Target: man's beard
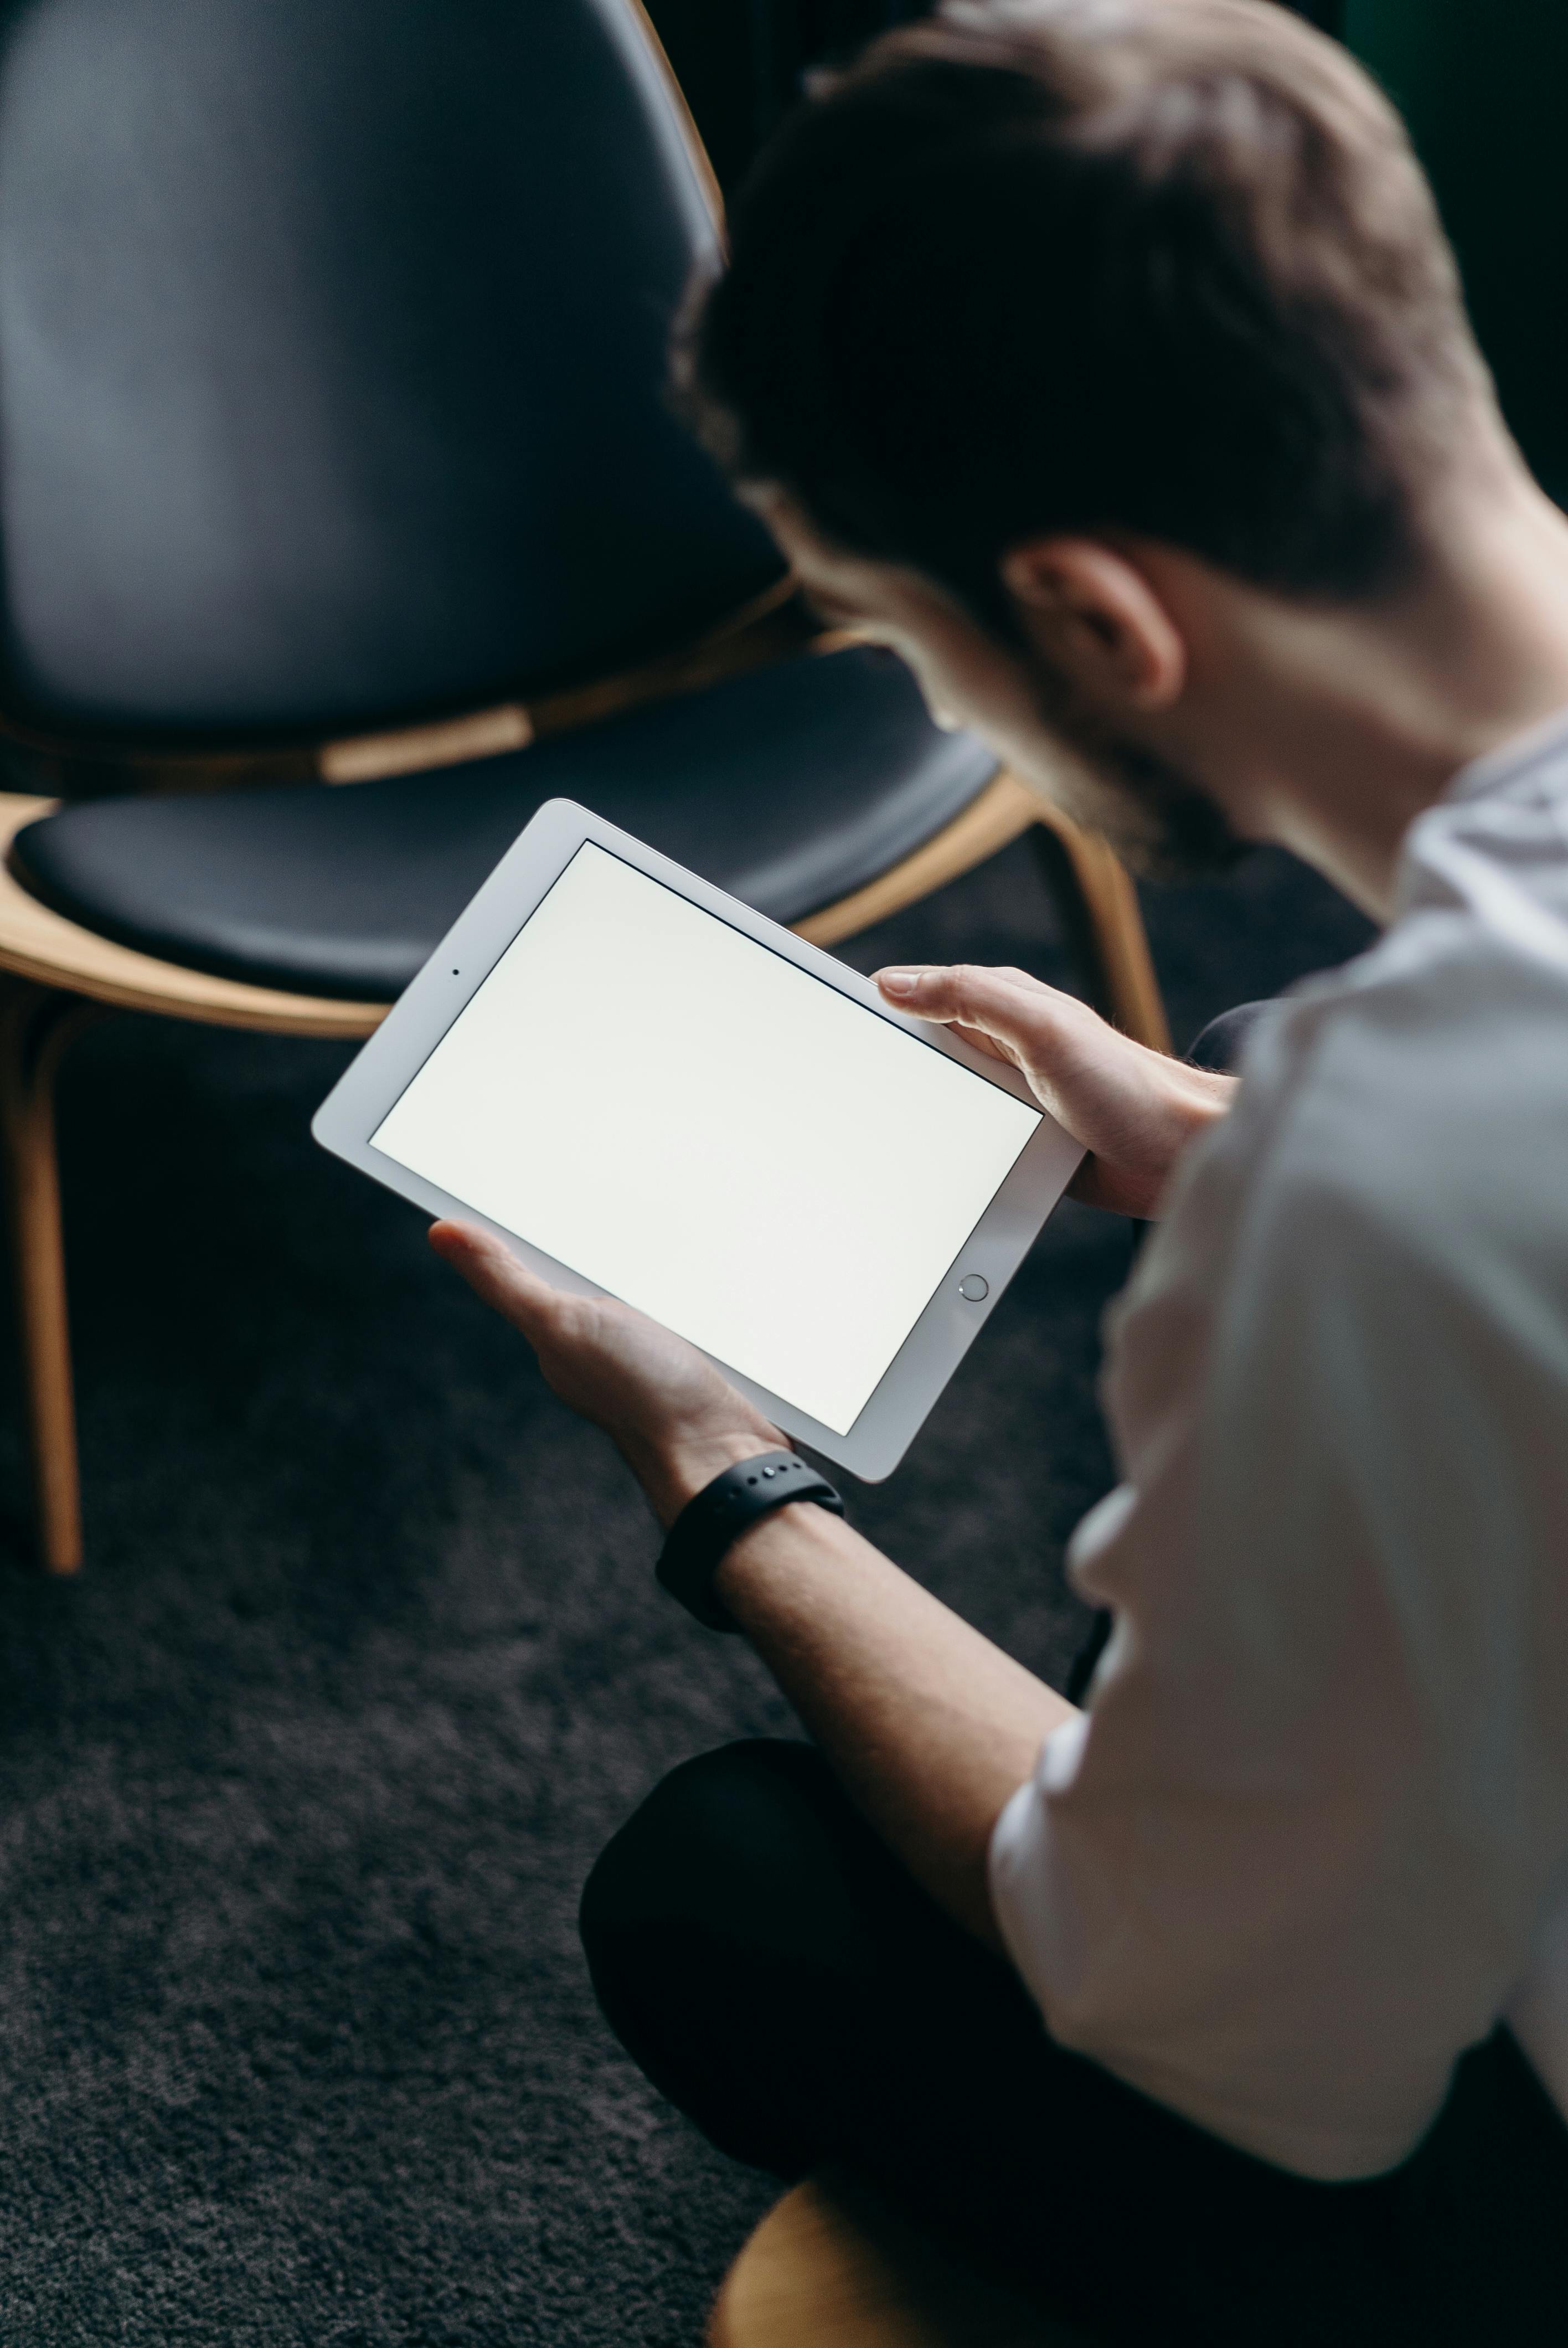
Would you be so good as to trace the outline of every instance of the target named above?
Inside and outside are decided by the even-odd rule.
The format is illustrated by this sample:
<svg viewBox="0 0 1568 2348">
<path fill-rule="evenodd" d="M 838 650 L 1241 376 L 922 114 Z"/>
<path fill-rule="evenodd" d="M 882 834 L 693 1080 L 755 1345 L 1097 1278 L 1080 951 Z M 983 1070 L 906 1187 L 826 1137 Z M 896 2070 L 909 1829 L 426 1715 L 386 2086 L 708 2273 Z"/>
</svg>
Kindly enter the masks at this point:
<svg viewBox="0 0 1568 2348">
<path fill-rule="evenodd" d="M 1124 864 L 1138 876 L 1165 882 L 1218 878 L 1232 869 L 1249 849 L 1211 798 L 1176 765 L 1118 735 L 1085 707 L 1067 682 L 1032 655 L 1028 663 L 1040 715 L 1066 754 L 1060 768 L 1040 778 L 1071 819 L 1103 836 Z"/>
</svg>

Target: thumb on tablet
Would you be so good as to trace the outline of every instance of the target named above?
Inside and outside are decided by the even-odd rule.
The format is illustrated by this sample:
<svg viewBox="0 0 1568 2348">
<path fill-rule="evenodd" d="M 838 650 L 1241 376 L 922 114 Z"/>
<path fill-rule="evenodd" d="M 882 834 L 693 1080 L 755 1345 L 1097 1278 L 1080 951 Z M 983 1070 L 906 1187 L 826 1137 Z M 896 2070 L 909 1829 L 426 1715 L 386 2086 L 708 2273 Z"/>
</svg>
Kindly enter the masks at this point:
<svg viewBox="0 0 1568 2348">
<path fill-rule="evenodd" d="M 427 1236 L 434 1251 L 466 1279 L 479 1297 L 531 1339 L 543 1334 L 552 1327 L 562 1297 L 526 1268 L 504 1243 L 476 1227 L 445 1219 L 432 1225 Z"/>
<path fill-rule="evenodd" d="M 1011 1038 L 1020 1028 L 1046 1015 L 1058 1000 L 1055 992 L 1020 969 L 958 964 L 892 967 L 876 973 L 876 982 L 886 996 L 928 1019 L 946 1024 L 955 1024 Z"/>
<path fill-rule="evenodd" d="M 876 982 L 886 997 L 925 1019 L 948 1025 L 980 1050 L 1028 1068 L 1030 1046 L 1050 1046 L 1062 1020 L 1085 1009 L 1021 970 L 960 964 L 888 968 L 876 973 Z"/>
</svg>

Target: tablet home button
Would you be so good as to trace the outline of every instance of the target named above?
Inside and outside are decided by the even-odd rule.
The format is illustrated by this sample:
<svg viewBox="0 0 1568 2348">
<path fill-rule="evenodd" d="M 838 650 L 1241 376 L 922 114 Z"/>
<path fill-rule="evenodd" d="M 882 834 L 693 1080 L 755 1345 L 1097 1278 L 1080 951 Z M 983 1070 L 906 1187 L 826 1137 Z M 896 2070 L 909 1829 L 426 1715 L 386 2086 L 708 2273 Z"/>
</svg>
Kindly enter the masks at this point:
<svg viewBox="0 0 1568 2348">
<path fill-rule="evenodd" d="M 959 1282 L 959 1294 L 969 1303 L 979 1303 L 985 1300 L 989 1294 L 989 1282 L 979 1274 L 970 1274 Z"/>
</svg>

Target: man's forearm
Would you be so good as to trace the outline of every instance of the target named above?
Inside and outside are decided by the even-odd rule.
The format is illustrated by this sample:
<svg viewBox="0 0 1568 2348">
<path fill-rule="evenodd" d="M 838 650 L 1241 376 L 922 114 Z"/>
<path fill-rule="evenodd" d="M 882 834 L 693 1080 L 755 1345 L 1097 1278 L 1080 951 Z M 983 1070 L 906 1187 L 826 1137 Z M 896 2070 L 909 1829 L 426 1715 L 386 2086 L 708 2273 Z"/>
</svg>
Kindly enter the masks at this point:
<svg viewBox="0 0 1568 2348">
<path fill-rule="evenodd" d="M 734 1544 L 716 1575 L 716 1591 L 749 1636 L 858 1806 L 914 1875 L 954 1915 L 980 1936 L 995 1940 L 985 1868 L 991 1828 L 1005 1801 L 1030 1774 L 1044 1735 L 1072 1715 L 1072 1709 L 820 1508 L 797 1502 L 756 1524 Z M 538 1278 L 497 1238 L 457 1223 L 433 1225 L 432 1244 L 528 1337 L 555 1391 L 613 1435 L 665 1528 L 724 1468 L 777 1443 L 778 1432 L 692 1347 L 613 1299 L 567 1297 Z"/>
<path fill-rule="evenodd" d="M 927 1890 L 976 1935 L 998 1945 L 987 1880 L 987 1856 L 992 1826 L 1009 1797 L 1030 1775 L 1045 1735 L 1073 1715 L 1073 1707 L 943 1605 L 847 1527 L 818 1508 L 799 1503 L 765 1519 L 735 1544 L 719 1570 L 715 1587 L 863 1813 Z"/>
</svg>

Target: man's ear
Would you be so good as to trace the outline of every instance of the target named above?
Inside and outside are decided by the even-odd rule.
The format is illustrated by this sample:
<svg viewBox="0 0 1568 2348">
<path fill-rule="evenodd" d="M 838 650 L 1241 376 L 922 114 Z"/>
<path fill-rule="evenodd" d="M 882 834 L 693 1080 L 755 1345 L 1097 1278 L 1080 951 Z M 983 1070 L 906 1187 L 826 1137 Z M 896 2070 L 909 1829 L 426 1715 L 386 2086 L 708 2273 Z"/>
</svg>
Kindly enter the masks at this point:
<svg viewBox="0 0 1568 2348">
<path fill-rule="evenodd" d="M 1185 640 L 1158 594 L 1135 565 L 1102 543 L 1085 539 L 1053 537 L 1024 543 L 1006 553 L 999 572 L 1025 633 L 1051 667 L 1070 679 L 1091 705 L 1104 711 L 1151 713 L 1168 709 L 1180 698 L 1187 680 L 1188 658 Z"/>
</svg>

